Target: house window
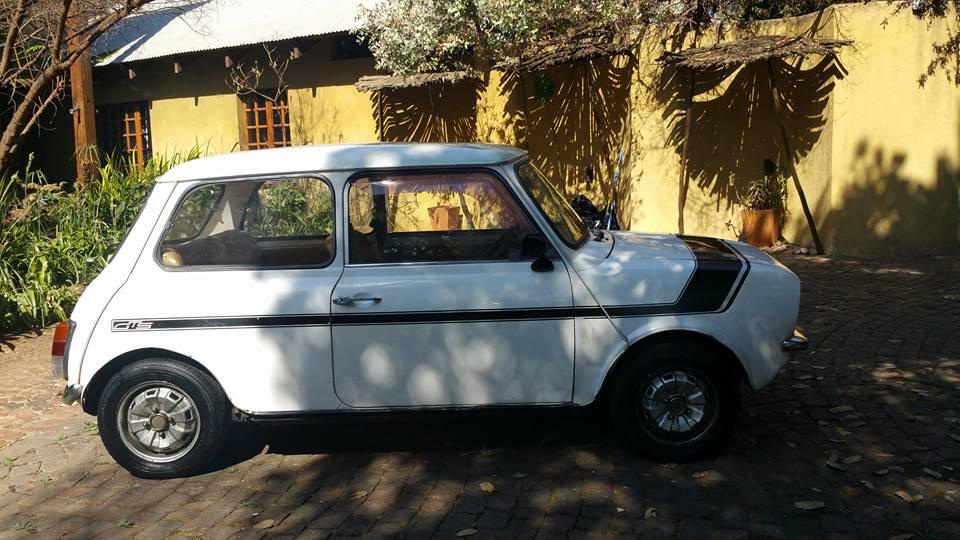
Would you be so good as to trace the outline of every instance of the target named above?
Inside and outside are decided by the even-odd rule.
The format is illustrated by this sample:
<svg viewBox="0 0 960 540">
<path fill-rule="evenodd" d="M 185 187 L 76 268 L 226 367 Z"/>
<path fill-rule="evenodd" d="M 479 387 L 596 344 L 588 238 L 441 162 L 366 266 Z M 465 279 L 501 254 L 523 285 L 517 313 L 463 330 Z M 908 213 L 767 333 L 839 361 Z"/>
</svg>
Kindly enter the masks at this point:
<svg viewBox="0 0 960 540">
<path fill-rule="evenodd" d="M 242 96 L 244 107 L 244 121 L 246 148 L 251 150 L 267 148 L 291 146 L 290 127 L 287 95 L 287 91 L 280 92 L 265 90 Z"/>
<path fill-rule="evenodd" d="M 149 102 L 142 101 L 127 103 L 102 105 L 97 108 L 97 116 L 96 121 L 101 149 L 107 154 L 116 155 L 120 154 L 124 155 L 139 168 L 143 167 L 146 161 L 150 159 L 152 151 L 149 112 Z"/>
</svg>

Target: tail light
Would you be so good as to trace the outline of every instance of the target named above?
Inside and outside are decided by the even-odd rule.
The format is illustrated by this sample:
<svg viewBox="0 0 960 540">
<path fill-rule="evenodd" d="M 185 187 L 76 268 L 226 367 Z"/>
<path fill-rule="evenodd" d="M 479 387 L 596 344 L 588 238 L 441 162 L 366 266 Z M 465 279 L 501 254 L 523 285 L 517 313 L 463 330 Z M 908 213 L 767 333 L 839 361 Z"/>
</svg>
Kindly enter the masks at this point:
<svg viewBox="0 0 960 540">
<path fill-rule="evenodd" d="M 72 321 L 66 321 L 58 324 L 55 329 L 52 347 L 52 367 L 54 376 L 60 378 L 67 379 L 67 364 L 70 339 L 71 339 L 76 324 Z"/>
</svg>

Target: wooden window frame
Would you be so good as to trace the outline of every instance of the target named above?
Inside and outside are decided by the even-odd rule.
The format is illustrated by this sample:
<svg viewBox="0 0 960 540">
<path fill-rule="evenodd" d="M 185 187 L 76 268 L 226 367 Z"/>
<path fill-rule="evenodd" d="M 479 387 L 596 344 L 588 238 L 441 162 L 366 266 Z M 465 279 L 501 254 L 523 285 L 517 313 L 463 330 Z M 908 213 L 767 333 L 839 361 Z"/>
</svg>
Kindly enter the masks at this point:
<svg viewBox="0 0 960 540">
<path fill-rule="evenodd" d="M 142 169 L 150 158 L 152 154 L 152 132 L 150 124 L 150 103 L 146 101 L 101 105 L 98 109 L 97 124 L 100 132 L 98 136 L 102 148 L 109 153 L 120 151 L 127 156 L 138 169 Z"/>
<path fill-rule="evenodd" d="M 243 136 L 244 148 L 251 150 L 292 146 L 289 109 L 289 102 L 286 89 L 281 92 L 269 90 L 246 93 L 241 96 L 243 124 Z M 271 95 L 277 96 L 277 99 L 270 99 Z M 280 134 L 279 140 L 277 134 L 278 129 Z"/>
</svg>

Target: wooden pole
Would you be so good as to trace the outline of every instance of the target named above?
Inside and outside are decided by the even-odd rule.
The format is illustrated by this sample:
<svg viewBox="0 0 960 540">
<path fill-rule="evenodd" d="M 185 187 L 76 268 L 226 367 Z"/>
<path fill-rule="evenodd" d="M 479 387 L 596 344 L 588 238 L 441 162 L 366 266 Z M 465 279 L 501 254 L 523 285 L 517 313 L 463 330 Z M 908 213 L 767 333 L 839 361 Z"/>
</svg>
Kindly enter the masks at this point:
<svg viewBox="0 0 960 540">
<path fill-rule="evenodd" d="M 523 116 L 522 121 L 523 145 L 525 150 L 530 151 L 530 146 L 529 141 L 530 137 L 529 132 L 529 118 L 528 97 L 526 87 L 526 77 L 524 72 L 518 71 L 515 73 L 521 89 L 522 112 Z"/>
<path fill-rule="evenodd" d="M 379 141 L 383 143 L 385 133 L 383 111 L 383 94 L 384 90 L 380 89 L 382 90 L 377 91 L 377 102 L 378 124 L 378 133 Z"/>
<path fill-rule="evenodd" d="M 88 49 L 79 56 L 70 69 L 73 126 L 75 145 L 75 156 L 77 168 L 77 183 L 82 184 L 91 177 L 96 165 L 93 161 L 94 154 L 90 148 L 96 148 L 97 143 L 91 55 Z M 78 22 L 72 17 L 71 22 L 72 29 Z M 74 38 L 75 42 L 81 40 L 79 36 Z"/>
<path fill-rule="evenodd" d="M 433 131 L 437 134 L 439 140 L 434 142 L 449 142 L 443 128 L 443 125 L 440 121 L 434 100 L 433 91 L 433 85 L 428 83 L 427 86 L 431 111 L 429 127 L 431 125 Z M 433 142 L 428 139 L 426 142 Z"/>
<path fill-rule="evenodd" d="M 772 59 L 768 59 L 767 64 L 772 97 L 789 169 L 797 193 L 818 254 L 824 254 L 824 250 L 816 228 L 815 222 L 804 193 L 795 165 L 786 127 L 782 104 L 777 89 L 775 72 Z"/>
<path fill-rule="evenodd" d="M 679 181 L 678 204 L 678 232 L 684 235 L 684 210 L 689 186 L 688 171 L 688 160 L 689 140 L 692 132 L 693 102 L 695 87 L 695 70 L 690 70 L 690 84 L 685 115 L 683 140 L 681 158 L 681 168 Z"/>
</svg>

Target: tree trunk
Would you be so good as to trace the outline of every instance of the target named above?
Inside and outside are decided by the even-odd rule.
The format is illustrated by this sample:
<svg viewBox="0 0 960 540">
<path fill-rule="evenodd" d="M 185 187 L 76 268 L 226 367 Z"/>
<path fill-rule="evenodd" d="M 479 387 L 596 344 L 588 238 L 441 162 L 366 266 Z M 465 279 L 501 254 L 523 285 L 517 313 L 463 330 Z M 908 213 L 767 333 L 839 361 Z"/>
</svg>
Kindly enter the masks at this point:
<svg viewBox="0 0 960 540">
<path fill-rule="evenodd" d="M 71 41 L 69 48 L 61 55 L 60 44 L 65 31 L 64 25 L 67 18 L 67 12 L 71 7 L 71 1 L 63 1 L 63 14 L 59 21 L 59 26 L 53 30 L 50 38 L 52 45 L 50 64 L 35 76 L 28 90 L 15 104 L 9 118 L 0 135 L 0 175 L 7 173 L 13 157 L 18 150 L 23 139 L 29 130 L 52 101 L 49 95 L 44 95 L 45 91 L 55 92 L 59 90 L 59 80 L 96 39 L 120 20 L 151 0 L 126 0 L 123 4 L 112 10 L 107 11 L 105 16 L 72 33 L 79 37 Z M 16 24 L 16 16 L 10 22 Z M 9 33 L 20 29 L 8 29 Z"/>
</svg>

